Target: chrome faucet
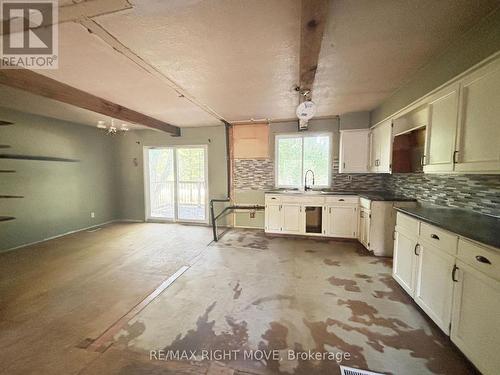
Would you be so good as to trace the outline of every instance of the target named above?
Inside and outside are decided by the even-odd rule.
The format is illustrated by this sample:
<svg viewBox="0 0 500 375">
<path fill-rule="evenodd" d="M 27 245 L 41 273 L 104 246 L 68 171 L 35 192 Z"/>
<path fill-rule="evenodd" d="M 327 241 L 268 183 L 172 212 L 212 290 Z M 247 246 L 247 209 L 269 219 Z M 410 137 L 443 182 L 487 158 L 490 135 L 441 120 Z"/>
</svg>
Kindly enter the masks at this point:
<svg viewBox="0 0 500 375">
<path fill-rule="evenodd" d="M 314 172 L 310 169 L 306 171 L 304 177 L 304 191 L 306 191 L 311 190 L 315 183 L 315 181 Z M 307 184 L 307 177 L 309 172 L 311 172 L 312 176 L 312 186 L 309 186 Z"/>
</svg>

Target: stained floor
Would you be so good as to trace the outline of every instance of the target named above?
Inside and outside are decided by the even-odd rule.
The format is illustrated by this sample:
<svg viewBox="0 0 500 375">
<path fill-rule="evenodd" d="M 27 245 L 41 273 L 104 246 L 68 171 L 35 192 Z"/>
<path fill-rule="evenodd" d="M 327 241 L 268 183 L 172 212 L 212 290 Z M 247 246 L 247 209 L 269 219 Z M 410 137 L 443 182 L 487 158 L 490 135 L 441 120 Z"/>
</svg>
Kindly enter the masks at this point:
<svg viewBox="0 0 500 375">
<path fill-rule="evenodd" d="M 391 259 L 371 257 L 357 242 L 328 241 L 266 237 L 261 231 L 231 230 L 218 243 L 205 246 L 210 240 L 210 228 L 162 224 L 115 224 L 94 233 L 84 232 L 0 256 L 0 295 L 2 299 L 0 321 L 0 374 L 228 374 L 236 373 L 267 374 L 339 374 L 339 365 L 333 356 L 343 355 L 342 364 L 392 374 L 469 374 L 473 371 L 461 355 L 391 279 Z M 183 265 L 190 266 L 181 276 L 126 324 L 112 339 L 111 345 L 100 352 L 89 350 L 86 343 L 97 337 Z M 174 361 L 150 360 L 151 350 L 196 352 L 197 356 L 204 350 L 232 352 L 231 358 L 211 361 Z M 244 358 L 244 353 L 279 353 L 276 358 Z M 310 352 L 321 355 L 323 360 L 296 357 Z"/>
</svg>

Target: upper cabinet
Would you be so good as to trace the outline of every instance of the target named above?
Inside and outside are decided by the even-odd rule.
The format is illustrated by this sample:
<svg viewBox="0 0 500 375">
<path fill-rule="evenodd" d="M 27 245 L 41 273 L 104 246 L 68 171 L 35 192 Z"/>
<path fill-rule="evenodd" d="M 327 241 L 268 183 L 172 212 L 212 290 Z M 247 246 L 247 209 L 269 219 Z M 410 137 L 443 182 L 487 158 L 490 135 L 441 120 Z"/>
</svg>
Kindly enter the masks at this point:
<svg viewBox="0 0 500 375">
<path fill-rule="evenodd" d="M 406 119 L 413 119 L 411 112 L 418 108 L 427 108 L 427 120 L 425 124 L 420 122 L 415 125 L 425 127 L 426 131 L 424 153 L 422 157 L 423 171 L 429 173 L 500 173 L 500 58 L 497 59 L 467 74 L 434 93 L 413 104 L 406 113 L 400 113 L 394 120 L 394 130 L 397 135 L 401 126 L 414 125 Z M 375 172 L 391 172 L 391 166 L 381 150 L 388 147 L 385 143 L 388 138 L 392 140 L 388 129 L 383 137 L 381 131 L 376 131 L 380 127 L 388 127 L 389 119 L 373 128 L 371 136 L 371 156 L 370 171 Z"/>
<path fill-rule="evenodd" d="M 454 158 L 457 128 L 459 89 L 459 84 L 455 84 L 438 92 L 430 97 L 428 107 L 428 116 L 427 133 L 426 150 L 424 156 L 424 172 L 449 172 L 453 171 L 454 165 L 453 157 Z"/>
<path fill-rule="evenodd" d="M 482 172 L 486 173 L 495 172 L 500 173 L 500 60 L 497 61 L 469 75 L 461 81 L 462 91 L 459 116 L 459 136 L 457 142 L 455 172 Z"/>
<path fill-rule="evenodd" d="M 365 173 L 369 172 L 369 129 L 360 129 L 358 130 L 344 130 L 340 131 L 340 146 L 339 169 L 339 173 Z"/>
<path fill-rule="evenodd" d="M 372 129 L 370 133 L 370 171 L 378 173 L 391 173 L 392 135 L 392 120 L 386 120 Z"/>
</svg>

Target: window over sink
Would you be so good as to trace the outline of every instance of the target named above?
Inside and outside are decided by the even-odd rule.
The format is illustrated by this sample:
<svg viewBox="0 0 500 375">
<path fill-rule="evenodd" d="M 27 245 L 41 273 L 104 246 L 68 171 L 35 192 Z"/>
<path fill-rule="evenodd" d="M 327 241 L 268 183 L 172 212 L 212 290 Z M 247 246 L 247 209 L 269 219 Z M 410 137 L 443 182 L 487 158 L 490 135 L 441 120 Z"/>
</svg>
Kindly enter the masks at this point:
<svg viewBox="0 0 500 375">
<path fill-rule="evenodd" d="M 331 179 L 332 159 L 332 133 L 304 133 L 302 134 L 281 134 L 276 136 L 275 141 L 275 185 L 279 188 L 302 188 L 304 185 L 304 176 L 307 170 L 312 170 L 314 174 L 315 187 L 329 187 Z M 312 184 L 312 176 L 308 175 L 308 184 Z"/>
</svg>

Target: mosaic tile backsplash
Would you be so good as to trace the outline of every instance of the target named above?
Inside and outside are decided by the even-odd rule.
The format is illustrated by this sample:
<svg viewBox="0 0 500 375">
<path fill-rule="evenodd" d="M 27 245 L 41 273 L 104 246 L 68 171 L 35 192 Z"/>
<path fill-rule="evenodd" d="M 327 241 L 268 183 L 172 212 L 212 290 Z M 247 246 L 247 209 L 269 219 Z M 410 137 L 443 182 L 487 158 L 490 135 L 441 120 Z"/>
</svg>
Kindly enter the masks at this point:
<svg viewBox="0 0 500 375">
<path fill-rule="evenodd" d="M 389 191 L 395 194 L 415 198 L 419 201 L 441 205 L 457 207 L 471 210 L 500 217 L 500 175 L 477 175 L 427 174 L 416 173 L 410 174 L 338 174 L 338 160 L 334 160 L 332 168 L 332 188 L 336 190 L 358 190 Z M 274 164 L 272 160 L 244 159 L 235 159 L 234 184 L 236 190 L 253 190 L 262 191 L 274 189 Z"/>
<path fill-rule="evenodd" d="M 447 174 L 439 175 L 414 173 L 416 174 L 400 174 L 386 175 L 386 189 L 401 195 L 415 198 L 419 201 L 441 205 L 457 207 L 471 210 L 500 217 L 500 175 L 457 175 Z"/>
</svg>

